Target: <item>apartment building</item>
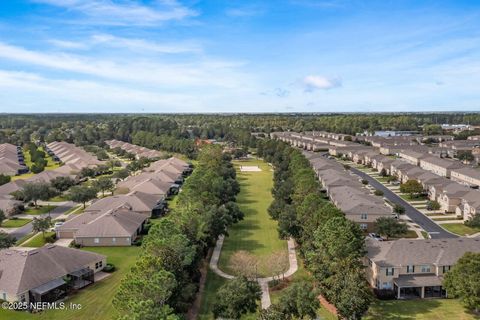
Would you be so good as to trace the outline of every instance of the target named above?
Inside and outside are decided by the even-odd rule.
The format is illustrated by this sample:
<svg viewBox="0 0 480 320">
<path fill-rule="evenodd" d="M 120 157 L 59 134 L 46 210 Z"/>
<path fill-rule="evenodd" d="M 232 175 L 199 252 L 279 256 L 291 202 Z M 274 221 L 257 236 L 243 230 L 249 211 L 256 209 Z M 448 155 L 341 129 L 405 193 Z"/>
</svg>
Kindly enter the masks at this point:
<svg viewBox="0 0 480 320">
<path fill-rule="evenodd" d="M 444 276 L 466 252 L 473 252 L 480 253 L 480 238 L 450 238 L 448 239 L 426 239 L 416 240 L 402 239 L 394 241 L 377 241 L 370 239 L 366 240 L 367 253 L 365 259 L 367 281 L 374 289 L 393 290 L 397 299 L 420 298 L 439 298 L 449 296 L 442 285 Z"/>
<path fill-rule="evenodd" d="M 480 185 L 480 170 L 468 167 L 462 167 L 464 168 L 452 169 L 451 172 L 451 180 L 454 181 L 464 184 L 468 186 L 478 188 Z"/>
</svg>

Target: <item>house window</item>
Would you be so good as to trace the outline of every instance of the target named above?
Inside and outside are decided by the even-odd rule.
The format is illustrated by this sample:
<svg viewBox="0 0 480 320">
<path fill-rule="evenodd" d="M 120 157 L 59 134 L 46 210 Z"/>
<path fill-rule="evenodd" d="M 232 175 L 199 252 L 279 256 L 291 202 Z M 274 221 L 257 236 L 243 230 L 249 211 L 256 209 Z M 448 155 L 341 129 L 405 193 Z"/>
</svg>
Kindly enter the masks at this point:
<svg viewBox="0 0 480 320">
<path fill-rule="evenodd" d="M 114 236 L 112 239 L 113 244 L 114 243 L 116 243 L 116 238 Z"/>
<path fill-rule="evenodd" d="M 443 273 L 444 273 L 448 272 L 451 268 L 451 266 L 443 266 Z"/>
<path fill-rule="evenodd" d="M 361 218 L 362 220 L 366 220 L 367 218 L 367 214 L 361 214 Z"/>
<path fill-rule="evenodd" d="M 383 289 L 390 289 L 391 287 L 391 283 L 389 282 L 383 282 L 383 286 L 382 284 Z"/>
<path fill-rule="evenodd" d="M 422 273 L 426 273 L 430 272 L 430 266 L 423 266 L 421 267 L 421 271 Z"/>
<path fill-rule="evenodd" d="M 413 265 L 407 265 L 407 273 L 414 273 L 415 271 L 415 266 Z"/>
<path fill-rule="evenodd" d="M 100 261 L 95 264 L 95 269 L 98 269 L 103 267 L 103 261 Z"/>
<path fill-rule="evenodd" d="M 386 268 L 386 276 L 393 276 L 394 274 L 394 268 Z"/>
<path fill-rule="evenodd" d="M 100 238 L 94 238 L 94 243 L 98 244 L 100 242 L 99 239 Z"/>
<path fill-rule="evenodd" d="M 6 301 L 7 297 L 6 298 L 6 293 L 3 293 L 3 300 Z"/>
<path fill-rule="evenodd" d="M 361 226 L 359 227 L 363 230 L 366 230 L 368 226 L 366 225 L 368 224 L 363 223 L 359 225 Z"/>
</svg>

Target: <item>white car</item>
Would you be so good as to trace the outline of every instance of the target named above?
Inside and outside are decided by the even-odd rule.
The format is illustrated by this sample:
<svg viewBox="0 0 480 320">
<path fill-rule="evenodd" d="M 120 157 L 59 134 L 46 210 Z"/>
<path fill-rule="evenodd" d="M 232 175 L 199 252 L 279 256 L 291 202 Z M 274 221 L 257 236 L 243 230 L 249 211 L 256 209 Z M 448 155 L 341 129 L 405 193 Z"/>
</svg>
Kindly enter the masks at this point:
<svg viewBox="0 0 480 320">
<path fill-rule="evenodd" d="M 58 227 L 62 226 L 64 223 L 65 222 L 58 221 L 60 222 L 55 222 L 54 227 L 53 225 L 53 230 L 56 231 Z"/>
</svg>

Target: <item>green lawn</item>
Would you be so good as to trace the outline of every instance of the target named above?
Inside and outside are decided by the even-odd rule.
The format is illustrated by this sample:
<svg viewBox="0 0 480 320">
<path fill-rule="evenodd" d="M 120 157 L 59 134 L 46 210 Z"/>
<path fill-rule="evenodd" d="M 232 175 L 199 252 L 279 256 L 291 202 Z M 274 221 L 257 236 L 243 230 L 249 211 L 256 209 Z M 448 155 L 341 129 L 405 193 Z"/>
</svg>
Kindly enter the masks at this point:
<svg viewBox="0 0 480 320">
<path fill-rule="evenodd" d="M 34 247 L 36 248 L 41 247 L 46 244 L 46 243 L 45 239 L 50 236 L 56 233 L 54 232 L 45 232 L 45 236 L 41 233 L 36 234 L 36 235 L 27 241 L 20 245 L 23 247 Z"/>
<path fill-rule="evenodd" d="M 64 202 L 69 200 L 67 195 L 66 194 L 64 195 L 60 195 L 50 198 L 49 201 L 54 202 Z"/>
<path fill-rule="evenodd" d="M 237 169 L 237 179 L 240 183 L 241 191 L 237 198 L 237 202 L 240 208 L 245 215 L 245 219 L 232 226 L 229 230 L 229 236 L 225 240 L 219 262 L 219 267 L 224 271 L 229 272 L 228 266 L 231 255 L 235 252 L 241 250 L 245 250 L 256 256 L 259 260 L 259 274 L 266 276 L 271 275 L 267 259 L 273 252 L 287 250 L 287 244 L 285 240 L 280 240 L 278 236 L 277 226 L 277 222 L 269 217 L 267 210 L 273 199 L 271 192 L 273 185 L 273 172 L 268 164 L 263 161 L 251 159 L 246 161 L 234 161 L 234 164 Z M 240 172 L 239 165 L 248 166 L 254 166 L 258 165 L 262 170 L 261 172 Z M 288 262 L 285 268 L 288 269 Z"/>
<path fill-rule="evenodd" d="M 4 220 L 1 225 L 1 227 L 6 228 L 16 228 L 21 227 L 27 224 L 33 220 L 30 219 L 7 219 L 9 220 Z"/>
<path fill-rule="evenodd" d="M 453 233 L 460 235 L 469 235 L 474 234 L 480 232 L 480 228 L 475 228 L 469 227 L 465 225 L 462 223 L 456 223 L 454 224 L 442 224 L 441 227 Z"/>
<path fill-rule="evenodd" d="M 29 208 L 25 210 L 25 214 L 32 215 L 38 215 L 47 213 L 56 208 L 56 206 L 50 205 L 47 205 L 43 206 L 38 206 L 37 208 L 33 207 L 29 207 Z"/>
<path fill-rule="evenodd" d="M 116 270 L 111 276 L 99 282 L 85 288 L 81 290 L 76 294 L 65 301 L 67 304 L 72 303 L 79 304 L 82 306 L 81 310 L 52 310 L 44 312 L 40 314 L 31 314 L 23 312 L 8 311 L 0 308 L 0 319 L 31 320 L 110 320 L 117 315 L 112 303 L 112 299 L 123 277 L 133 265 L 139 253 L 139 247 L 133 246 L 131 247 L 95 247 L 85 248 L 84 250 L 90 251 L 106 255 L 109 263 L 115 264 Z"/>
<path fill-rule="evenodd" d="M 461 320 L 480 319 L 480 317 L 476 317 L 465 311 L 459 301 L 454 299 L 425 299 L 421 300 L 396 300 L 382 301 L 378 300 L 371 306 L 367 316 L 363 319 L 370 320 L 376 320 L 378 319 L 387 320 L 451 320 L 449 319 Z"/>
<path fill-rule="evenodd" d="M 201 307 L 200 309 L 199 320 L 213 320 L 214 318 L 211 312 L 211 308 L 215 300 L 215 296 L 217 291 L 227 280 L 219 276 L 209 269 L 208 269 L 206 281 L 204 291 L 202 295 Z"/>
</svg>

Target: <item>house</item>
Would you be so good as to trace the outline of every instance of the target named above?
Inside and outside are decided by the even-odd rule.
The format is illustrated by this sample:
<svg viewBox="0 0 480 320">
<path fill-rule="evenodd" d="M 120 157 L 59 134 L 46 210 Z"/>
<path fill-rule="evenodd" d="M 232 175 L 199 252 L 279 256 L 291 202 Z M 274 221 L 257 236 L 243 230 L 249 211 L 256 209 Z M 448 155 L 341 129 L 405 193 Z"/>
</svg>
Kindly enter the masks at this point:
<svg viewBox="0 0 480 320">
<path fill-rule="evenodd" d="M 391 168 L 392 162 L 393 164 L 395 160 L 391 158 L 383 156 L 385 157 L 377 161 L 376 167 L 378 171 L 378 172 L 382 172 L 383 169 L 387 175 L 391 175 Z"/>
<path fill-rule="evenodd" d="M 73 144 L 68 143 L 63 141 L 55 141 L 50 143 L 45 146 L 46 151 L 55 158 L 56 158 L 63 163 L 76 166 L 77 168 L 90 167 L 94 167 L 106 163 L 97 159 L 97 157 L 89 153 L 82 148 L 78 147 Z"/>
<path fill-rule="evenodd" d="M 402 173 L 403 171 L 403 173 L 413 168 L 415 168 L 415 166 L 402 160 L 396 160 L 391 163 L 390 172 L 390 173 L 392 176 L 396 176 L 401 182 L 401 177 Z"/>
<path fill-rule="evenodd" d="M 438 201 L 438 199 L 442 193 L 445 188 L 451 184 L 455 184 L 456 183 L 448 179 L 443 177 L 438 177 L 437 179 L 430 181 L 424 183 L 424 188 L 427 190 L 428 194 L 428 198 L 433 201 Z"/>
<path fill-rule="evenodd" d="M 23 158 L 22 148 L 8 143 L 3 143 L 5 144 L 0 144 L 0 174 L 11 176 L 28 172 L 28 168 L 26 167 Z"/>
<path fill-rule="evenodd" d="M 359 188 L 353 187 L 346 185 L 330 187 L 329 194 L 330 198 L 336 207 L 340 209 L 345 215 L 347 219 L 351 220 L 359 224 L 361 229 L 367 231 L 372 231 L 376 220 L 381 217 L 392 217 L 392 209 L 386 206 L 383 199 L 366 193 Z"/>
<path fill-rule="evenodd" d="M 442 286 L 444 274 L 467 252 L 473 252 L 480 253 L 480 238 L 448 238 L 446 239 L 424 239 L 418 240 L 402 239 L 394 241 L 376 241 L 372 239 L 366 239 L 367 253 L 365 259 L 367 281 L 374 289 L 390 290 L 394 292 L 397 299 L 447 297 L 448 293 Z"/>
<path fill-rule="evenodd" d="M 414 167 L 412 168 L 402 169 L 398 170 L 398 174 L 397 175 L 401 183 L 404 183 L 409 180 L 418 180 L 419 177 L 427 172 L 427 171 L 424 170 L 418 167 Z"/>
<path fill-rule="evenodd" d="M 7 217 L 10 216 L 15 213 L 16 209 L 17 209 L 23 206 L 23 203 L 19 201 L 15 200 L 10 196 L 0 195 L 0 210 L 4 212 L 4 213 Z"/>
<path fill-rule="evenodd" d="M 72 290 L 80 289 L 94 282 L 96 273 L 102 270 L 106 264 L 106 257 L 96 253 L 49 244 L 37 249 L 26 251 L 15 249 L 6 249 L 0 250 L 0 299 L 12 302 L 18 301 L 23 302 L 53 302 L 63 298 Z"/>
<path fill-rule="evenodd" d="M 164 155 L 160 151 L 154 150 L 125 142 L 117 140 L 108 140 L 104 142 L 112 149 L 119 148 L 129 153 L 134 154 L 136 159 L 144 158 L 151 159 L 161 158 Z"/>
<path fill-rule="evenodd" d="M 460 205 L 464 196 L 473 190 L 463 185 L 456 183 L 452 183 L 444 187 L 442 192 L 437 199 L 441 207 L 441 210 L 445 212 L 456 212 L 456 207 Z"/>
<path fill-rule="evenodd" d="M 131 210 L 127 204 L 119 207 L 110 209 L 103 211 L 94 211 L 90 210 L 78 215 L 74 216 L 68 220 L 56 230 L 57 238 L 73 238 L 76 244 L 84 246 L 130 246 L 143 230 L 143 226 L 148 217 L 145 215 Z"/>
<path fill-rule="evenodd" d="M 450 177 L 450 173 L 452 169 L 457 169 L 463 167 L 461 163 L 452 160 L 448 160 L 431 156 L 433 157 L 427 157 L 420 160 L 420 167 L 437 175 L 449 178 Z"/>
<path fill-rule="evenodd" d="M 464 184 L 468 186 L 478 188 L 480 185 L 480 171 L 469 167 L 461 167 L 463 168 L 453 169 L 451 171 L 451 180 L 454 181 Z"/>
<path fill-rule="evenodd" d="M 478 191 L 471 191 L 463 196 L 461 204 L 456 209 L 456 215 L 463 218 L 464 222 L 470 220 L 480 213 L 480 195 Z"/>
<path fill-rule="evenodd" d="M 85 210 L 86 212 L 93 211 L 105 211 L 109 208 L 126 207 L 131 210 L 149 217 L 162 215 L 166 209 L 166 202 L 164 197 L 159 197 L 155 195 L 146 193 L 139 191 L 135 191 L 122 195 L 115 195 L 96 200 Z"/>
<path fill-rule="evenodd" d="M 138 191 L 149 194 L 154 195 L 159 199 L 163 197 L 167 197 L 178 192 L 179 185 L 170 180 L 170 178 L 166 181 L 160 177 L 155 173 L 143 173 L 136 176 L 132 176 L 125 180 L 117 184 L 117 192 L 124 193 L 128 193 L 134 191 Z"/>
</svg>

